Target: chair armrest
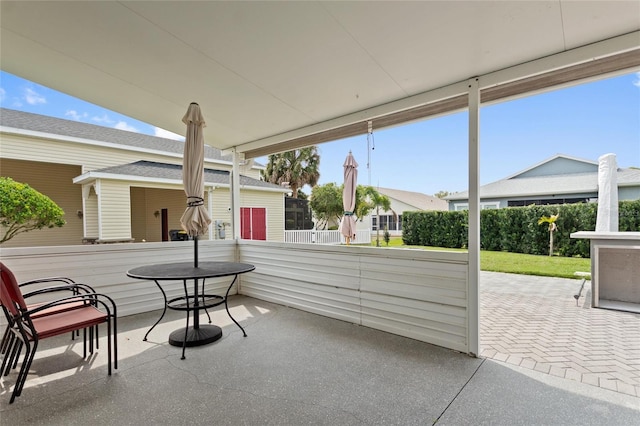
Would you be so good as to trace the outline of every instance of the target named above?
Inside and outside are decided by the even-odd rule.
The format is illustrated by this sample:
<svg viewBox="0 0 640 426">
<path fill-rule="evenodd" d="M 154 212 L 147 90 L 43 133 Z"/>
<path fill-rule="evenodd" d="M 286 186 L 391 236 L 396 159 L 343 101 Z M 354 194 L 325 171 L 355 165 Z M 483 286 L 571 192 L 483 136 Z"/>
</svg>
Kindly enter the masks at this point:
<svg viewBox="0 0 640 426">
<path fill-rule="evenodd" d="M 75 284 L 75 281 L 73 279 L 66 277 L 44 277 L 46 278 L 42 278 L 26 281 L 18 284 L 19 286 L 20 287 L 28 285 L 35 284 L 51 282 L 60 282 L 68 284 Z"/>
<path fill-rule="evenodd" d="M 116 304 L 109 296 L 98 293 L 92 293 L 88 294 L 81 294 L 60 299 L 55 300 L 38 305 L 38 306 L 28 310 L 20 312 L 19 317 L 31 316 L 45 310 L 50 308 L 67 304 L 73 304 L 79 302 L 86 302 L 91 305 L 100 304 L 106 309 L 108 315 L 116 316 Z M 99 299 L 101 298 L 107 299 L 107 301 Z M 112 310 L 114 314 L 110 314 Z"/>
<path fill-rule="evenodd" d="M 23 298 L 27 299 L 27 298 L 39 295 L 63 291 L 71 291 L 74 295 L 85 294 L 96 294 L 95 289 L 88 285 L 79 283 L 73 283 L 75 284 L 62 285 L 42 288 L 23 294 Z"/>
</svg>

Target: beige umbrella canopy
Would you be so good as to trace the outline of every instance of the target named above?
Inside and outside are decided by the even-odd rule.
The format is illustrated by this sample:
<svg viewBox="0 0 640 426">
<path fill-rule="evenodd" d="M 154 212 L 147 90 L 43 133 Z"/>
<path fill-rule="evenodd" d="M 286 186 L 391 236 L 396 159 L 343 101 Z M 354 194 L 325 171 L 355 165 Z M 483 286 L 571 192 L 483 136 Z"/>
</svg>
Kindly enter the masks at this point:
<svg viewBox="0 0 640 426">
<path fill-rule="evenodd" d="M 204 204 L 204 143 L 203 130 L 205 123 L 198 103 L 191 103 L 182 121 L 187 125 L 187 130 L 184 151 L 182 172 L 184 189 L 187 197 L 187 207 L 180 220 L 183 228 L 195 240 L 195 263 L 197 267 L 197 237 L 206 233 L 211 220 Z"/>
<path fill-rule="evenodd" d="M 340 231 L 345 237 L 347 245 L 349 245 L 351 240 L 356 237 L 356 222 L 354 214 L 356 197 L 355 197 L 357 182 L 357 170 L 358 164 L 350 151 L 345 160 L 344 167 L 343 207 L 344 211 L 344 214 L 339 227 Z"/>
</svg>

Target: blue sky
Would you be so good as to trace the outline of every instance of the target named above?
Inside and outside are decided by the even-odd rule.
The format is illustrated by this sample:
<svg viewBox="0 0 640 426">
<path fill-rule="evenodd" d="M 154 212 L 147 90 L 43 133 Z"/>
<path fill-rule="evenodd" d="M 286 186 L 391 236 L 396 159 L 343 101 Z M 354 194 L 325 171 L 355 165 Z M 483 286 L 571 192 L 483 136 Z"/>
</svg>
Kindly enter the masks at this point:
<svg viewBox="0 0 640 426">
<path fill-rule="evenodd" d="M 634 73 L 484 107 L 480 111 L 481 183 L 486 184 L 508 176 L 558 154 L 596 161 L 601 154 L 615 153 L 620 167 L 640 167 L 640 73 Z M 320 145 L 321 165 L 321 184 L 342 181 L 342 165 L 347 154 L 351 149 L 359 165 L 359 183 L 431 194 L 443 190 L 451 192 L 466 190 L 468 177 L 467 166 L 467 113 L 460 113 L 384 130 L 374 130 L 373 141 L 374 149 L 370 151 L 370 169 L 367 168 L 367 136 L 363 135 Z M 163 130 L 6 73 L 0 71 L 0 103 L 2 107 L 165 137 L 180 137 Z"/>
</svg>

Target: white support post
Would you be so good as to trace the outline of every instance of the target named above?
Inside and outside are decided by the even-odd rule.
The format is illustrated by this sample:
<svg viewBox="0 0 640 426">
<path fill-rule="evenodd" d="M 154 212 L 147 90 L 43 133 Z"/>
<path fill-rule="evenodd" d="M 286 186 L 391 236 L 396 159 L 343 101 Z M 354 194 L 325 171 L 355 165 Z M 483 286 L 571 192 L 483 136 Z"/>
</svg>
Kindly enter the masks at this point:
<svg viewBox="0 0 640 426">
<path fill-rule="evenodd" d="M 468 236 L 468 255 L 469 259 L 468 270 L 467 312 L 468 316 L 467 330 L 468 334 L 468 351 L 473 356 L 479 356 L 480 348 L 480 330 L 479 323 L 480 313 L 479 292 L 480 270 L 480 208 L 479 185 L 479 126 L 480 116 L 479 112 L 480 104 L 479 78 L 471 78 L 469 82 L 469 97 L 468 101 L 469 125 L 469 144 L 468 148 L 469 156 L 469 169 Z"/>
<path fill-rule="evenodd" d="M 94 185 L 94 190 L 96 194 L 97 198 L 97 210 L 98 232 L 98 238 L 99 240 L 104 238 L 103 233 L 103 209 L 101 193 L 101 181 L 97 179 Z"/>
<path fill-rule="evenodd" d="M 213 218 L 213 191 L 216 187 L 209 187 L 207 190 L 208 211 L 210 218 Z M 208 233 L 208 238 L 210 241 L 214 239 L 214 236 L 215 221 L 212 220 L 212 222 L 209 226 Z"/>
<path fill-rule="evenodd" d="M 231 175 L 231 201 L 232 217 L 233 239 L 239 240 L 241 235 L 240 210 L 240 179 L 239 175 L 240 171 L 240 163 L 243 159 L 234 147 L 232 151 L 233 161 L 233 165 Z"/>
<path fill-rule="evenodd" d="M 83 238 L 88 238 L 87 227 L 87 211 L 88 213 L 87 205 L 87 201 L 90 195 L 92 185 L 88 185 L 84 184 L 82 187 L 82 207 L 83 215 L 82 219 L 83 223 Z"/>
</svg>

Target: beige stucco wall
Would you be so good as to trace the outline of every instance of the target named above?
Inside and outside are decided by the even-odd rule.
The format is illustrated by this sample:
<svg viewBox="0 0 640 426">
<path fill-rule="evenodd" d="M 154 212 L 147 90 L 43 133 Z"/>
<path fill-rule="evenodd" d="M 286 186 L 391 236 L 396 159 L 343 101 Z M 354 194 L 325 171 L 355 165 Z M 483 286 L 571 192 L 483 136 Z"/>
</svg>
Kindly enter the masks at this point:
<svg viewBox="0 0 640 426">
<path fill-rule="evenodd" d="M 131 187 L 130 190 L 131 216 L 131 228 L 132 236 L 137 242 L 148 241 L 160 241 L 160 239 L 155 240 L 151 240 L 147 230 L 147 221 L 151 221 L 156 219 L 151 212 L 151 218 L 147 213 L 147 200 L 145 188 Z M 158 218 L 159 222 L 162 219 Z"/>
<path fill-rule="evenodd" d="M 136 242 L 141 242 L 143 239 L 148 242 L 157 242 L 162 241 L 162 224 L 161 211 L 167 208 L 168 220 L 168 230 L 177 229 L 181 229 L 180 219 L 186 208 L 186 200 L 184 191 L 179 189 L 146 188 L 133 186 L 130 195 L 131 199 L 132 211 L 131 221 L 132 223 L 132 235 Z M 155 212 L 159 212 L 157 218 Z"/>
<path fill-rule="evenodd" d="M 24 161 L 1 158 L 0 163 L 0 175 L 10 177 L 16 181 L 29 184 L 33 188 L 46 195 L 64 210 L 66 223 L 62 228 L 36 230 L 20 234 L 2 245 L 2 247 L 47 246 L 78 244 L 82 243 L 83 233 L 83 219 L 76 214 L 83 211 L 81 187 L 72 183 L 72 179 L 80 173 L 80 166 L 57 164 L 48 164 L 30 161 Z M 4 143 L 2 149 L 4 155 Z"/>
</svg>

